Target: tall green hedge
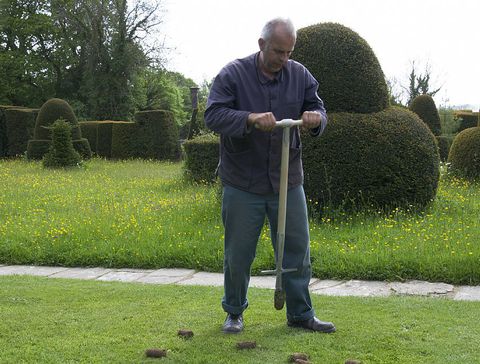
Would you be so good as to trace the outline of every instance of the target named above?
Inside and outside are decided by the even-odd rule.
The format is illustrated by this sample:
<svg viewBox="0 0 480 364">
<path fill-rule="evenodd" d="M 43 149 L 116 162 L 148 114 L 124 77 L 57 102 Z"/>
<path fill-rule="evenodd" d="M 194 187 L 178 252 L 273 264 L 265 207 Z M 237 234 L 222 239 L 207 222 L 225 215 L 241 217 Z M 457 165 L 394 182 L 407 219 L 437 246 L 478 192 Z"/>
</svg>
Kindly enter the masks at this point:
<svg viewBox="0 0 480 364">
<path fill-rule="evenodd" d="M 184 165 L 184 175 L 188 180 L 200 183 L 214 183 L 216 178 L 215 172 L 219 161 L 219 137 L 213 134 L 204 134 L 188 140 L 183 144 L 185 164 Z"/>
<path fill-rule="evenodd" d="M 304 150 L 303 156 L 305 175 L 305 189 L 307 197 L 321 211 L 326 206 L 348 210 L 352 209 L 379 208 L 387 210 L 393 207 L 408 207 L 413 206 L 424 208 L 435 197 L 439 178 L 439 157 L 437 145 L 432 133 L 416 114 L 401 108 L 389 108 L 381 112 L 369 114 L 339 113 L 329 114 L 329 123 L 323 135 L 316 139 L 303 135 Z"/>
<path fill-rule="evenodd" d="M 137 123 L 133 122 L 125 122 L 123 123 L 117 123 L 112 125 L 112 134 L 111 157 L 115 159 L 120 159 L 137 158 L 144 154 L 143 149 L 141 144 L 137 142 L 138 128 Z"/>
<path fill-rule="evenodd" d="M 322 23 L 299 29 L 297 33 L 297 41 L 291 58 L 305 65 L 319 82 L 318 92 L 323 101 L 328 112 L 368 113 L 381 111 L 387 107 L 389 103 L 388 90 L 384 75 L 377 58 L 367 42 L 352 30 L 340 24 L 334 23 Z"/>
<path fill-rule="evenodd" d="M 82 137 L 88 140 L 92 153 L 97 153 L 97 135 L 98 121 L 82 121 L 78 123 L 81 131 Z"/>
<path fill-rule="evenodd" d="M 7 144 L 6 125 L 5 113 L 4 110 L 9 106 L 0 105 L 0 158 L 5 157 L 7 154 Z"/>
<path fill-rule="evenodd" d="M 178 160 L 180 156 L 179 131 L 172 112 L 163 110 L 148 110 L 135 113 L 135 119 L 138 126 L 137 143 L 141 143 L 143 151 L 142 157 L 164 160 Z"/>
<path fill-rule="evenodd" d="M 442 132 L 441 128 L 440 117 L 437 108 L 433 99 L 430 95 L 423 94 L 418 96 L 413 99 L 410 105 L 410 109 L 414 112 L 419 116 L 421 120 L 425 122 L 435 136 L 439 136 Z"/>
<path fill-rule="evenodd" d="M 6 137 L 7 145 L 6 156 L 12 156 L 21 155 L 25 153 L 29 139 L 32 138 L 35 126 L 35 119 L 39 109 L 17 108 L 8 108 L 4 110 L 5 117 Z"/>
<path fill-rule="evenodd" d="M 450 164 L 450 171 L 455 175 L 469 179 L 480 180 L 480 126 L 465 129 L 458 134 L 453 141 L 449 154 L 448 161 Z"/>
<path fill-rule="evenodd" d="M 458 132 L 462 131 L 466 129 L 478 126 L 479 114 L 478 112 L 477 112 L 460 111 L 455 113 L 456 119 L 457 117 L 460 121 L 459 125 Z"/>
</svg>

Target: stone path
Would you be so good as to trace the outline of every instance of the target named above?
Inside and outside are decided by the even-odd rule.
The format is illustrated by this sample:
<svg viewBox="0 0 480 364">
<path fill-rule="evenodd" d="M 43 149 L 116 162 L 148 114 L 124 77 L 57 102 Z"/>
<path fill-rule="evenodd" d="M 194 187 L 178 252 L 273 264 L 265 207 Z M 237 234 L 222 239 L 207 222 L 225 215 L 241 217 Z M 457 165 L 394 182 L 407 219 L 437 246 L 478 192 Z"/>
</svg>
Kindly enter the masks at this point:
<svg viewBox="0 0 480 364">
<path fill-rule="evenodd" d="M 43 276 L 51 278 L 61 278 L 106 281 L 133 282 L 148 284 L 166 284 L 189 285 L 223 286 L 223 274 L 217 273 L 200 272 L 189 269 L 159 269 L 153 270 L 133 269 L 81 268 L 11 265 L 0 265 L 0 275 L 24 275 Z M 313 294 L 336 296 L 383 297 L 394 295 L 409 295 L 439 297 L 444 297 L 455 300 L 480 301 L 480 286 L 456 286 L 444 283 L 433 283 L 422 281 L 394 282 L 386 282 L 351 280 L 346 281 L 328 280 L 321 280 L 313 278 L 310 283 L 310 289 Z M 274 289 L 275 283 L 275 276 L 255 276 L 251 278 L 250 287 Z"/>
</svg>

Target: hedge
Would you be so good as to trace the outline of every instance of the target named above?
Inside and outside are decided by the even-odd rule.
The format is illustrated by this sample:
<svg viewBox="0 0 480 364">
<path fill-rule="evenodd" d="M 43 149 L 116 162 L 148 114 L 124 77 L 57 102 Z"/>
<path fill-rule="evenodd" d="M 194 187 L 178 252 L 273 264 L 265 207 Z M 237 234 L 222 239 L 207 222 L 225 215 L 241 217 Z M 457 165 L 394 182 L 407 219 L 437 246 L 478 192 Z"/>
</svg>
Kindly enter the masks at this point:
<svg viewBox="0 0 480 364">
<path fill-rule="evenodd" d="M 329 114 L 329 123 L 323 135 L 318 138 L 303 136 L 303 156 L 305 175 L 305 189 L 307 197 L 320 212 L 326 207 L 341 208 L 346 210 L 371 208 L 388 210 L 394 207 L 409 208 L 413 206 L 424 209 L 435 197 L 439 178 L 439 155 L 434 136 L 425 124 L 413 112 L 400 108 L 389 108 L 382 112 L 369 114 L 341 113 Z"/>
<path fill-rule="evenodd" d="M 219 137 L 213 134 L 205 134 L 186 141 L 183 145 L 185 163 L 184 166 L 184 175 L 188 180 L 199 183 L 211 183 L 215 182 L 216 178 L 215 172 L 219 161 Z"/>
<path fill-rule="evenodd" d="M 27 149 L 28 142 L 33 136 L 35 125 L 35 120 L 39 109 L 17 108 L 9 108 L 4 110 L 5 117 L 6 139 L 7 143 L 6 154 L 8 156 L 15 156 L 24 154 Z"/>
</svg>

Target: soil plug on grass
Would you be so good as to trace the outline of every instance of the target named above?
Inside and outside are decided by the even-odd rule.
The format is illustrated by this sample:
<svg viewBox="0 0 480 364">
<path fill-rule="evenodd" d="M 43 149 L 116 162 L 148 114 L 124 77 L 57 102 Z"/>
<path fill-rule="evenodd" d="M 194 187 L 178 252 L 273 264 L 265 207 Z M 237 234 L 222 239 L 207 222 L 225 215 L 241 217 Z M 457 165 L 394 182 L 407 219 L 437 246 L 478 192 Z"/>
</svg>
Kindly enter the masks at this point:
<svg viewBox="0 0 480 364">
<path fill-rule="evenodd" d="M 309 363 L 308 359 L 308 355 L 303 353 L 293 353 L 293 354 L 289 356 L 289 362 L 296 363 Z"/>
<path fill-rule="evenodd" d="M 294 362 L 294 363 L 299 364 L 311 364 L 311 362 L 307 360 L 300 359 L 296 359 Z"/>
<path fill-rule="evenodd" d="M 167 356 L 167 352 L 165 349 L 161 349 L 153 348 L 151 349 L 147 349 L 145 352 L 146 357 L 155 358 L 160 358 L 165 357 Z"/>
<path fill-rule="evenodd" d="M 179 330 L 178 332 L 178 336 L 185 339 L 189 339 L 193 337 L 194 336 L 193 331 L 189 330 Z"/>
<path fill-rule="evenodd" d="M 239 350 L 246 349 L 252 349 L 256 348 L 256 341 L 247 341 L 243 342 L 238 342 L 236 345 L 237 349 L 241 349 Z"/>
<path fill-rule="evenodd" d="M 358 360 L 352 359 L 347 359 L 345 362 L 345 364 L 360 364 L 362 363 Z"/>
</svg>

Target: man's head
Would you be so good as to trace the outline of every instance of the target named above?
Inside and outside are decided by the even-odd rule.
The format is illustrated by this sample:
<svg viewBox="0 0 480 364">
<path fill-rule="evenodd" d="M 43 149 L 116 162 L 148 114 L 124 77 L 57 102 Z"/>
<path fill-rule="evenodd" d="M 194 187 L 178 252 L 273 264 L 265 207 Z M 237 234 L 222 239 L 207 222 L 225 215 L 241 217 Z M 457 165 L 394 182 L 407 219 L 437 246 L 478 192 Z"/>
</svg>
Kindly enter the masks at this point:
<svg viewBox="0 0 480 364">
<path fill-rule="evenodd" d="M 290 19 L 276 18 L 266 23 L 266 24 L 262 30 L 260 38 L 258 42 L 260 49 L 260 67 L 263 72 L 268 75 L 271 76 L 280 71 L 282 67 L 286 64 L 294 48 L 296 40 L 296 31 Z"/>
</svg>

